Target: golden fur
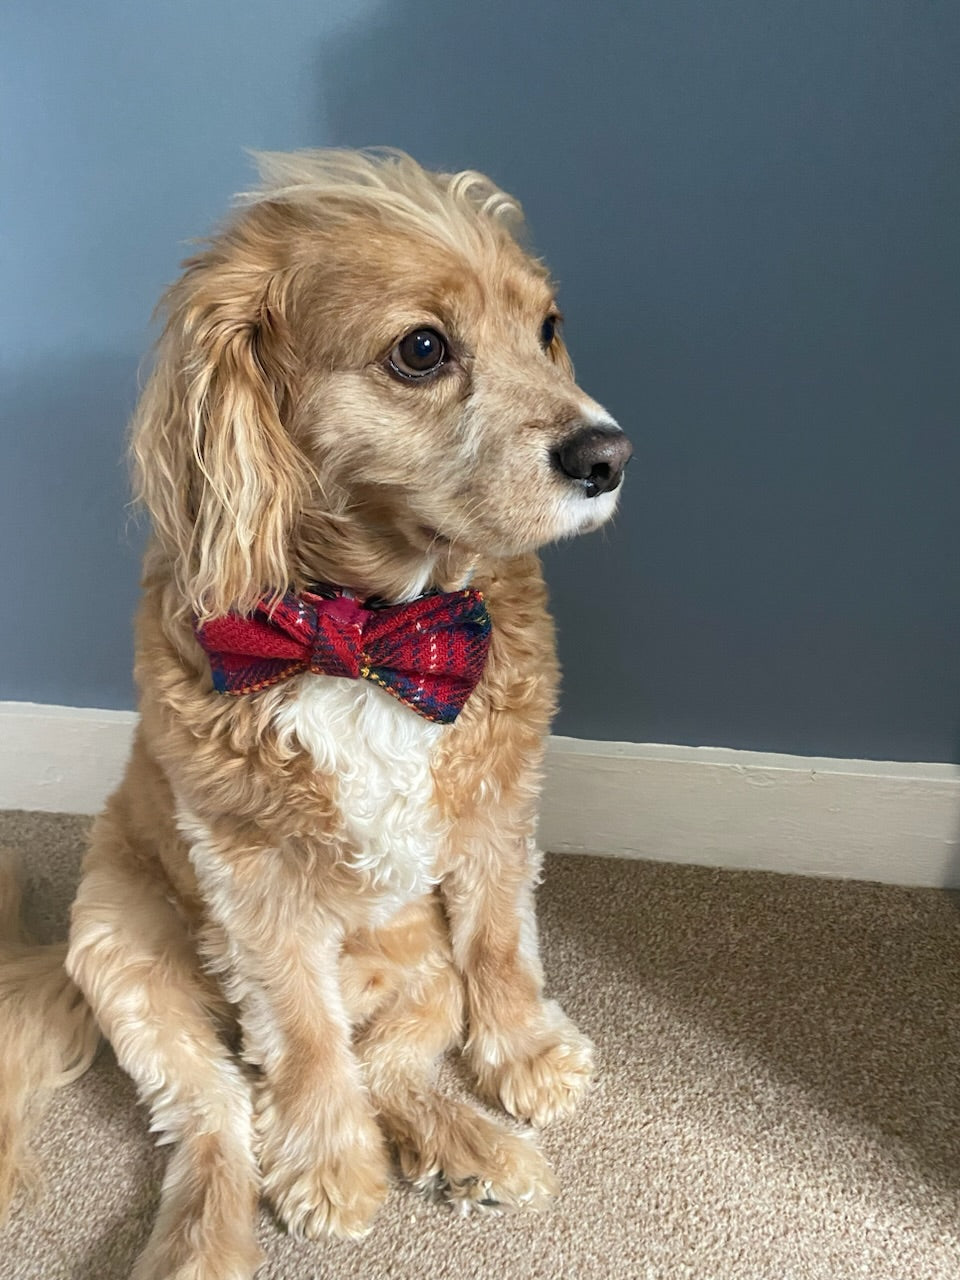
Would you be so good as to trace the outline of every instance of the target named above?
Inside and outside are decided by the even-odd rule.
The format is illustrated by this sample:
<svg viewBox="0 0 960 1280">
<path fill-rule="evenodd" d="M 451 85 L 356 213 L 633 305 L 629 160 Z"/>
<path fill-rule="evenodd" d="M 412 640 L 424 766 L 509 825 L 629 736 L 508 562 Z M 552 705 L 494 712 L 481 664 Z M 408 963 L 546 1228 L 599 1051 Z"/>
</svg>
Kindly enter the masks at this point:
<svg viewBox="0 0 960 1280">
<path fill-rule="evenodd" d="M 11 956 L 0 975 L 0 1191 L 10 1191 L 29 1094 L 83 1070 L 93 1055 L 96 1021 L 151 1110 L 153 1128 L 173 1146 L 155 1230 L 133 1273 L 138 1280 L 240 1280 L 256 1271 L 255 1206 L 263 1194 L 287 1228 L 302 1235 L 364 1233 L 389 1186 L 391 1146 L 404 1176 L 461 1206 L 541 1206 L 555 1182 L 532 1140 L 439 1093 L 431 1081 L 437 1056 L 461 1044 L 483 1095 L 536 1126 L 569 1112 L 592 1076 L 591 1046 L 543 993 L 532 899 L 540 861 L 533 839 L 541 762 L 558 676 L 537 547 L 601 524 L 615 509 L 614 493 L 587 499 L 555 468 L 550 452 L 582 424 L 616 427 L 576 385 L 562 339 L 541 333 L 555 306 L 547 272 L 518 245 L 518 206 L 479 174 L 429 175 L 401 153 L 324 152 L 262 157 L 264 188 L 250 196 L 169 291 L 157 362 L 134 419 L 132 449 L 140 494 L 153 519 L 135 647 L 141 718 L 126 777 L 96 822 L 73 912 L 69 951 Z M 366 683 L 307 675 L 239 699 L 215 693 L 192 623 L 320 579 L 394 601 L 469 582 L 484 591 L 495 627 L 485 676 L 454 725 L 433 726 Z M 450 360 L 438 374 L 415 384 L 392 375 L 384 360 L 405 333 L 426 325 L 449 337 Z M 11 933 L 14 891 L 8 877 L 0 886 Z"/>
</svg>

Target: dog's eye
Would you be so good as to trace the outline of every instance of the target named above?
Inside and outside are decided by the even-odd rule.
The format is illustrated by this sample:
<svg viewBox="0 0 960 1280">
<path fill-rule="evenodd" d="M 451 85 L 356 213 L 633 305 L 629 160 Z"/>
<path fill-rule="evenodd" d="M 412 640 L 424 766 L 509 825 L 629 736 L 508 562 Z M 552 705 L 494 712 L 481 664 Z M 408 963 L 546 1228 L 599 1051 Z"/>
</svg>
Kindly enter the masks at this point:
<svg viewBox="0 0 960 1280">
<path fill-rule="evenodd" d="M 389 365 L 393 372 L 406 379 L 415 379 L 422 378 L 437 371 L 445 362 L 447 354 L 446 344 L 442 336 L 434 329 L 424 328 L 411 332 L 398 342 L 390 354 Z"/>
<path fill-rule="evenodd" d="M 557 323 L 558 317 L 551 315 L 544 320 L 541 328 L 540 337 L 541 345 L 546 349 L 550 347 L 556 336 Z"/>
</svg>

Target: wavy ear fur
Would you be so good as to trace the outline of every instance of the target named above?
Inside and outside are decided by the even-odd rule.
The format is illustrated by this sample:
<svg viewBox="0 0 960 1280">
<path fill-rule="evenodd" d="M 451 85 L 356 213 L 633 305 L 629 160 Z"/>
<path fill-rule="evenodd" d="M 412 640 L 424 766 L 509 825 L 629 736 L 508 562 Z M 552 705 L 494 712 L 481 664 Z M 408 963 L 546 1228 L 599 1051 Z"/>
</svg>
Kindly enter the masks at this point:
<svg viewBox="0 0 960 1280">
<path fill-rule="evenodd" d="M 185 273 L 164 298 L 167 322 L 158 347 L 156 364 L 134 416 L 131 447 L 138 493 L 150 513 L 157 537 L 171 559 L 184 602 L 201 620 L 235 609 L 248 610 L 265 595 L 280 594 L 292 579 L 291 556 L 296 527 L 310 490 L 310 466 L 281 421 L 295 375 L 295 360 L 284 319 L 285 287 L 281 273 L 267 271 L 253 253 L 240 254 L 220 245 L 186 263 Z"/>
</svg>

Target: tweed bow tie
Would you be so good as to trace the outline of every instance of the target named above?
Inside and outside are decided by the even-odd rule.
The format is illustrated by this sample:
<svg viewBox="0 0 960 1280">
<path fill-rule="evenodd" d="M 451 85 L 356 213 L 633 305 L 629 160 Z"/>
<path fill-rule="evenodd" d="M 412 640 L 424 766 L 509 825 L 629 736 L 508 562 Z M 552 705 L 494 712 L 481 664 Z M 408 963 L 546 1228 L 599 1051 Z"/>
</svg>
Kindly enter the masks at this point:
<svg viewBox="0 0 960 1280">
<path fill-rule="evenodd" d="M 266 600 L 257 605 L 251 616 L 231 614 L 208 621 L 195 628 L 198 641 L 208 654 L 215 688 L 222 693 L 239 694 L 254 692 L 304 672 L 371 680 L 429 720 L 445 724 L 454 721 L 482 675 L 490 640 L 491 622 L 481 592 L 472 590 L 426 595 L 405 605 L 365 606 L 336 588 L 320 588 L 297 595 L 289 592 L 272 608 Z"/>
</svg>

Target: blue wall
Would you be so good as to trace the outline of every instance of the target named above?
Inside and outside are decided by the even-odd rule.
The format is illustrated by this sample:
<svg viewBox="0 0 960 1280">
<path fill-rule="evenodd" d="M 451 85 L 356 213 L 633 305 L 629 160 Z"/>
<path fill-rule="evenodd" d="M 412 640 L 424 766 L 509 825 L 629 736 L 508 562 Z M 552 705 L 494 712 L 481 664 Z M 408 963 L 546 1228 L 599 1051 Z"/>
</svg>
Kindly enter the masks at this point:
<svg viewBox="0 0 960 1280">
<path fill-rule="evenodd" d="M 408 0 L 163 3 L 36 1 L 0 18 L 0 255 L 0 558 L 7 594 L 0 620 L 0 697 L 103 706 L 131 706 L 130 631 L 141 534 L 127 514 L 122 442 L 156 298 L 188 247 L 251 179 L 242 148 L 394 143 L 435 166 L 484 168 L 524 200 L 537 244 L 558 275 L 578 374 L 631 432 L 639 455 L 616 527 L 547 555 L 567 682 L 558 730 L 579 736 L 729 745 L 827 755 L 960 760 L 960 584 L 957 572 L 960 459 L 960 8 L 951 0 L 916 5 L 888 0 L 665 0 L 427 5 Z"/>
</svg>

